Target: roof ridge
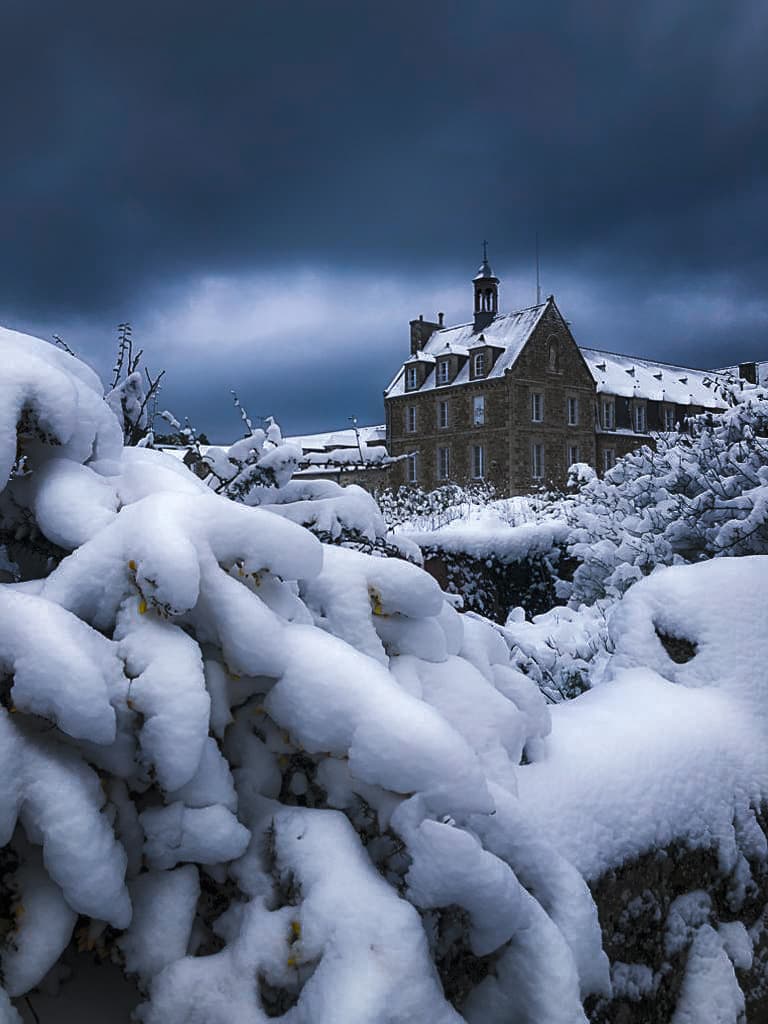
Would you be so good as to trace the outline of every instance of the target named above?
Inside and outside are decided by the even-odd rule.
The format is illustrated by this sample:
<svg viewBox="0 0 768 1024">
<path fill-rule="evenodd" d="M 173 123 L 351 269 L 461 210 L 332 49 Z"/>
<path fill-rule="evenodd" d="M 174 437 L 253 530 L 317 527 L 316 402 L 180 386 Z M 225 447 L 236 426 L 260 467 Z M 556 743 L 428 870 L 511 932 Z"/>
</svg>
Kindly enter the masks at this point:
<svg viewBox="0 0 768 1024">
<path fill-rule="evenodd" d="M 509 318 L 531 310 L 543 308 L 547 305 L 549 300 L 543 302 L 534 304 L 511 311 L 507 313 L 498 313 L 487 327 L 483 328 L 483 331 L 490 330 L 495 321 Z M 433 337 L 438 334 L 474 325 L 474 320 L 456 324 L 450 325 L 440 328 L 434 332 Z"/>
<path fill-rule="evenodd" d="M 587 346 L 577 345 L 581 352 L 593 352 L 602 355 L 615 356 L 626 359 L 635 360 L 642 363 L 660 366 L 666 366 L 674 369 L 687 370 L 692 370 L 696 372 L 709 373 L 719 372 L 710 368 L 689 366 L 681 364 L 675 364 L 660 360 L 644 356 L 637 356 L 632 354 L 615 352 L 610 350 L 606 350 L 598 349 Z"/>
</svg>

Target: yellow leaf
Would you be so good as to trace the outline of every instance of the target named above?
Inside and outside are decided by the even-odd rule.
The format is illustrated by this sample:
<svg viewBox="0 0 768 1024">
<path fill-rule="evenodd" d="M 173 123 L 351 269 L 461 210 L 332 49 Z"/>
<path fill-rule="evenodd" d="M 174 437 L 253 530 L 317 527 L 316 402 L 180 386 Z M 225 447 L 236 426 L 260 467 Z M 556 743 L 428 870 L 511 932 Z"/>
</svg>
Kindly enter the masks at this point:
<svg viewBox="0 0 768 1024">
<path fill-rule="evenodd" d="M 292 957 L 287 959 L 287 966 L 292 967 L 296 966 L 297 962 L 295 958 Z"/>
<path fill-rule="evenodd" d="M 131 559 L 128 563 L 128 566 L 130 570 L 135 572 L 137 568 L 137 564 L 136 564 L 135 560 Z"/>
<path fill-rule="evenodd" d="M 145 614 L 147 610 L 147 601 L 142 597 L 139 603 L 138 610 L 141 615 Z"/>
<path fill-rule="evenodd" d="M 292 933 L 295 938 L 299 938 L 301 935 L 301 925 L 299 921 L 293 920 L 291 923 L 291 929 Z"/>
<path fill-rule="evenodd" d="M 371 587 L 369 589 L 369 593 L 373 614 L 379 616 L 384 615 L 380 594 L 378 593 L 376 589 Z"/>
</svg>

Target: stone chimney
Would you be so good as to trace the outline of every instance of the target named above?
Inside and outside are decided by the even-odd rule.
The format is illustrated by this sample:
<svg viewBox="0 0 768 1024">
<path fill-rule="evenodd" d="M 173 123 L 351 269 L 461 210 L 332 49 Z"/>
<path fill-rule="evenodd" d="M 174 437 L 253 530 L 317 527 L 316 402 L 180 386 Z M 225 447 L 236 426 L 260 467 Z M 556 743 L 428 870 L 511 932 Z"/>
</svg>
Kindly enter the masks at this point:
<svg viewBox="0 0 768 1024">
<path fill-rule="evenodd" d="M 754 384 L 758 384 L 757 370 L 757 366 L 756 362 L 739 363 L 739 378 L 749 383 Z"/>
<path fill-rule="evenodd" d="M 442 321 L 438 323 L 425 320 L 423 314 L 420 314 L 418 319 L 410 320 L 410 351 L 412 356 L 425 346 L 434 332 L 442 327 Z"/>
</svg>

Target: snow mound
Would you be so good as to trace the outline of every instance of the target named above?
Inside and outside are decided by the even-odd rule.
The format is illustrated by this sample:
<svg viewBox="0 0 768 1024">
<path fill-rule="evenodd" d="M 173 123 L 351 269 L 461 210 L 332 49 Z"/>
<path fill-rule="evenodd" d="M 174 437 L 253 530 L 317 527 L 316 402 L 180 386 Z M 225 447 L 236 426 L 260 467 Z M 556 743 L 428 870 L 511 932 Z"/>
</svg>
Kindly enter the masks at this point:
<svg viewBox="0 0 768 1024">
<path fill-rule="evenodd" d="M 716 848 L 723 871 L 734 877 L 734 899 L 737 903 L 749 879 L 748 857 L 767 855 L 765 839 L 756 819 L 756 811 L 768 795 L 767 636 L 765 630 L 755 629 L 755 610 L 768 608 L 768 556 L 754 556 L 662 569 L 631 589 L 610 618 L 609 628 L 615 647 L 600 686 L 551 710 L 552 730 L 536 763 L 518 770 L 518 791 L 534 825 L 586 878 L 595 879 L 615 865 L 676 841 Z"/>
</svg>

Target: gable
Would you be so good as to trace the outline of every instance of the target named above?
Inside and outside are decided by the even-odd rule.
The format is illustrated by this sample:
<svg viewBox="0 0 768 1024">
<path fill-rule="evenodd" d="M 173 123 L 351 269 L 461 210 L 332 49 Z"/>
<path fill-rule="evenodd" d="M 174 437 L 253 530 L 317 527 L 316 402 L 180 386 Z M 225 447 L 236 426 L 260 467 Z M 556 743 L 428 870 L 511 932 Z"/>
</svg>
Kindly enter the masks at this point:
<svg viewBox="0 0 768 1024">
<path fill-rule="evenodd" d="M 594 387 L 593 376 L 580 348 L 577 344 L 567 323 L 557 307 L 554 298 L 550 296 L 533 330 L 508 367 L 509 371 L 515 376 L 537 379 L 552 373 L 560 376 L 571 386 Z"/>
</svg>

